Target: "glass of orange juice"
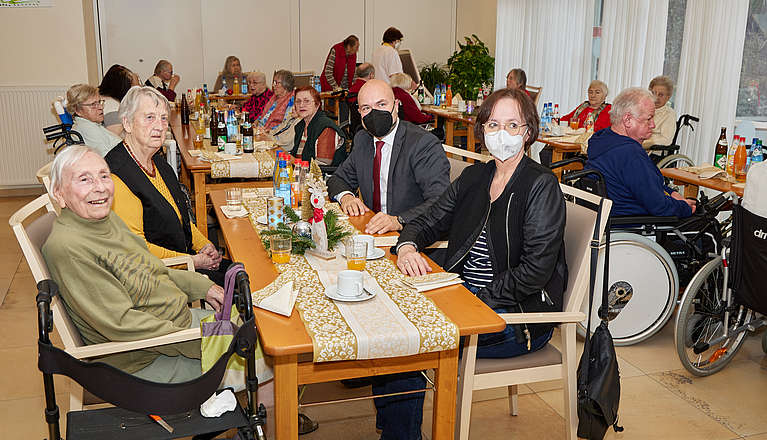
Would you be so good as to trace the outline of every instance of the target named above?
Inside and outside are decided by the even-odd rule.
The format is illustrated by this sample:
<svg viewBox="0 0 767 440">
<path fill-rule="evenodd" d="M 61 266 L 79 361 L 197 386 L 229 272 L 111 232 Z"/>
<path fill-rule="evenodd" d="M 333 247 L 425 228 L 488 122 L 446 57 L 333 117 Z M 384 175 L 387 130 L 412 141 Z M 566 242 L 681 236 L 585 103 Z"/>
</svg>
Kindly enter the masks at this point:
<svg viewBox="0 0 767 440">
<path fill-rule="evenodd" d="M 290 257 L 292 246 L 292 242 L 290 237 L 274 236 L 270 238 L 270 248 L 272 255 L 271 256 L 273 263 L 280 264 L 288 263 L 290 261 Z"/>
<path fill-rule="evenodd" d="M 578 127 L 578 120 L 575 118 L 574 118 L 570 120 L 570 127 L 572 130 L 576 130 Z"/>
<path fill-rule="evenodd" d="M 347 239 L 344 244 L 347 261 L 347 269 L 361 271 L 365 269 L 367 257 L 367 242 L 360 241 L 356 241 L 353 239 Z"/>
</svg>

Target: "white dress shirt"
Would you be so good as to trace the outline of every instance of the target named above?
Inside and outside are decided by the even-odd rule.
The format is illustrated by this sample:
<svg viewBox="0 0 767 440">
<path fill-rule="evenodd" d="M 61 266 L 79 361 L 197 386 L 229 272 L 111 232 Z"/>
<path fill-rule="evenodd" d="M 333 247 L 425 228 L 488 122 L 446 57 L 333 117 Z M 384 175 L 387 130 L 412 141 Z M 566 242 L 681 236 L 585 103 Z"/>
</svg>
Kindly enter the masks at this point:
<svg viewBox="0 0 767 440">
<path fill-rule="evenodd" d="M 646 149 L 654 145 L 669 145 L 673 139 L 676 128 L 676 113 L 672 107 L 667 103 L 663 106 L 655 110 L 654 120 L 655 128 L 653 129 L 651 137 L 642 143 L 643 147 Z"/>
<path fill-rule="evenodd" d="M 381 152 L 381 165 L 379 183 L 380 186 L 381 212 L 388 214 L 387 207 L 387 189 L 390 165 L 392 149 L 399 123 L 399 119 L 397 119 L 391 132 L 382 138 L 378 139 L 374 137 L 372 141 L 374 156 L 376 149 L 376 142 L 380 140 L 384 142 Z M 343 191 L 336 196 L 336 201 L 340 202 L 344 195 L 353 193 L 349 191 Z M 372 199 L 371 201 L 366 201 L 370 204 L 369 208 L 372 208 Z"/>
</svg>

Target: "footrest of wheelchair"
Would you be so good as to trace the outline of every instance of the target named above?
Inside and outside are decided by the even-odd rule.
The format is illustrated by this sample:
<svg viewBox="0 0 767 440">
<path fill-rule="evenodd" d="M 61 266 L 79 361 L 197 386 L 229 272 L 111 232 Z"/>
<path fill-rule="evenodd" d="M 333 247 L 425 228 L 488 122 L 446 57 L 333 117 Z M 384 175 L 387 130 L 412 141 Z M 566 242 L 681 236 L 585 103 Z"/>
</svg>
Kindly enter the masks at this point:
<svg viewBox="0 0 767 440">
<path fill-rule="evenodd" d="M 239 404 L 234 410 L 227 412 L 216 418 L 207 418 L 202 416 L 198 410 L 176 415 L 161 416 L 163 420 L 174 429 L 171 433 L 147 416 L 122 409 L 113 407 L 86 411 L 72 411 L 67 414 L 67 433 L 66 438 L 70 440 L 111 439 L 117 440 L 128 439 L 170 439 L 226 430 L 246 426 L 248 422 L 245 413 Z"/>
</svg>

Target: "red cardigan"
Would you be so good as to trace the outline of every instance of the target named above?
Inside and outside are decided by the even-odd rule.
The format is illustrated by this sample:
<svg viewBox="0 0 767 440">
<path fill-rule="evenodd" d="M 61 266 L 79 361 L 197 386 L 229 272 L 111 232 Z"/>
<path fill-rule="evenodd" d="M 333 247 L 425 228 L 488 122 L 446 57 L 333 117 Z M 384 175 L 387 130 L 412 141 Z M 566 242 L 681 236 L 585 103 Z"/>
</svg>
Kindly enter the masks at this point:
<svg viewBox="0 0 767 440">
<path fill-rule="evenodd" d="M 417 124 L 422 124 L 434 121 L 433 120 L 433 116 L 419 110 L 412 96 L 406 91 L 398 87 L 393 87 L 394 97 L 401 102 L 402 118 L 407 121 Z"/>
<path fill-rule="evenodd" d="M 326 59 L 320 79 L 321 87 L 322 91 L 330 91 L 334 90 L 326 76 L 326 70 L 333 54 L 334 54 L 332 67 L 333 73 L 333 78 L 336 84 L 340 85 L 345 72 L 347 76 L 347 87 L 351 85 L 353 79 L 356 66 L 356 54 L 348 55 L 347 56 L 343 42 L 341 42 L 334 45 L 331 49 Z"/>
<path fill-rule="evenodd" d="M 607 104 L 595 121 L 593 130 L 596 132 L 600 130 L 611 126 L 609 113 L 611 109 L 611 104 Z M 586 107 L 580 114 L 578 118 L 578 128 L 585 127 L 586 120 L 593 111 L 592 107 Z M 573 111 L 561 118 L 562 121 L 570 121 L 577 108 L 573 110 Z"/>
</svg>

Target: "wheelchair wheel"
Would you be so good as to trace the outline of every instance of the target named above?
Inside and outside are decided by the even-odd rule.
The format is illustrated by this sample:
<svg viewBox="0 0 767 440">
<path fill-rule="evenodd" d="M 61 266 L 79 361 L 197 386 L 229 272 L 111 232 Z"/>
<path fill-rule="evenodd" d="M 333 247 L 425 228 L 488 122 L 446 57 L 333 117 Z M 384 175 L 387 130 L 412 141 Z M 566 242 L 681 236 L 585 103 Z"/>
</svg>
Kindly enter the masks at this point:
<svg viewBox="0 0 767 440">
<path fill-rule="evenodd" d="M 685 155 L 679 154 L 675 154 L 666 157 L 659 161 L 657 165 L 658 169 L 669 168 L 677 168 L 685 166 L 694 166 L 694 162 L 690 158 Z"/>
<path fill-rule="evenodd" d="M 710 341 L 722 335 L 724 326 L 724 318 L 726 306 L 723 299 L 724 277 L 724 269 L 721 257 L 717 257 L 702 267 L 694 277 L 684 292 L 675 325 L 675 344 L 681 363 L 691 374 L 698 376 L 707 376 L 721 370 L 735 355 L 744 342 L 747 331 L 740 332 L 698 354 L 693 351 L 694 344 Z M 750 320 L 753 312 L 741 305 L 730 310 L 729 322 L 725 325 L 731 330 L 742 325 Z"/>
<path fill-rule="evenodd" d="M 675 266 L 669 254 L 657 243 L 643 236 L 632 233 L 611 233 L 608 299 L 610 304 L 608 312 L 609 327 L 615 346 L 623 346 L 637 343 L 650 337 L 660 330 L 672 316 L 678 293 L 679 280 Z M 591 329 L 596 329 L 600 321 L 598 311 L 601 305 L 604 265 L 604 242 L 600 249 L 592 315 Z M 579 325 L 579 333 L 585 335 L 586 321 Z M 582 310 L 588 314 L 588 305 L 585 301 Z"/>
</svg>

